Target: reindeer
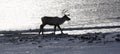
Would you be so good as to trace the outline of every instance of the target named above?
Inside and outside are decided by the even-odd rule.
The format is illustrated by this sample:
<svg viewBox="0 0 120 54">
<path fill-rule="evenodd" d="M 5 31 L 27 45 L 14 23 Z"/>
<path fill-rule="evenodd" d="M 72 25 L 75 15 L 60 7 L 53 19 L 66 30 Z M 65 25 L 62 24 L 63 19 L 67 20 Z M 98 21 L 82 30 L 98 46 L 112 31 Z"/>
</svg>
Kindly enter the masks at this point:
<svg viewBox="0 0 120 54">
<path fill-rule="evenodd" d="M 39 36 L 42 31 L 42 35 L 44 35 L 43 30 L 44 32 L 44 26 L 46 25 L 50 25 L 54 26 L 54 33 L 52 34 L 55 34 L 56 28 L 57 26 L 60 30 L 62 35 L 63 34 L 64 34 L 60 26 L 62 24 L 66 21 L 69 21 L 70 19 L 68 16 L 71 14 L 66 15 L 68 14 L 64 14 L 68 11 L 67 10 L 63 10 L 63 12 L 61 12 L 65 15 L 62 17 L 53 17 L 45 16 L 41 18 L 42 24 L 40 25 Z"/>
</svg>

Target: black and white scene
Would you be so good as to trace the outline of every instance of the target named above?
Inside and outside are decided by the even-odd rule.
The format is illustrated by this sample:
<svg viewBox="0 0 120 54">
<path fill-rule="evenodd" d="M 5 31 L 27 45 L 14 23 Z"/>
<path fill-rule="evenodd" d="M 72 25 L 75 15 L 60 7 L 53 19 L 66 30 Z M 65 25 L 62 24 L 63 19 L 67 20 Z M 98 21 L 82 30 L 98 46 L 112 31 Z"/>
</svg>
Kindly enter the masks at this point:
<svg viewBox="0 0 120 54">
<path fill-rule="evenodd" d="M 0 54 L 120 54 L 120 0 L 0 0 Z"/>
</svg>

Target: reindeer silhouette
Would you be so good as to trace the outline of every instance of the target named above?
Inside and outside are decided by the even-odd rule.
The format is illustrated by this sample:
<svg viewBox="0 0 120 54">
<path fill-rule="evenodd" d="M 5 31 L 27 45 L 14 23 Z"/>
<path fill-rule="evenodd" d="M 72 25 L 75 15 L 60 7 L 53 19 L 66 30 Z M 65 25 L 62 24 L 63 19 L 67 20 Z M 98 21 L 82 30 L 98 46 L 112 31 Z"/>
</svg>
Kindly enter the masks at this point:
<svg viewBox="0 0 120 54">
<path fill-rule="evenodd" d="M 62 24 L 66 21 L 69 21 L 70 19 L 68 16 L 71 14 L 66 15 L 68 14 L 64 14 L 69 10 L 63 10 L 63 12 L 61 12 L 65 15 L 62 17 L 53 17 L 45 16 L 41 18 L 42 24 L 40 26 L 39 35 L 42 31 L 42 35 L 44 35 L 43 30 L 44 32 L 44 26 L 46 25 L 50 25 L 54 26 L 54 33 L 52 34 L 55 34 L 56 28 L 57 26 L 60 30 L 62 35 L 63 34 L 64 34 L 60 26 Z"/>
</svg>

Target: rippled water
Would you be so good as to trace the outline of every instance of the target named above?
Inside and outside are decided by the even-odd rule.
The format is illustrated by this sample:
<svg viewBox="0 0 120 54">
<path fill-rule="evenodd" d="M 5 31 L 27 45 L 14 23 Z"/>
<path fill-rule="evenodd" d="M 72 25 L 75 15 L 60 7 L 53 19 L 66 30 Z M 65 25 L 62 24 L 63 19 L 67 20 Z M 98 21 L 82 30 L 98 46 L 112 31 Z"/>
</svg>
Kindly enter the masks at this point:
<svg viewBox="0 0 120 54">
<path fill-rule="evenodd" d="M 70 6 L 69 4 L 68 10 L 70 7 L 70 12 L 72 16 L 71 16 L 73 20 L 72 21 L 74 22 L 70 23 L 75 25 L 76 24 L 94 24 L 99 23 L 97 24 L 103 23 L 107 23 L 120 22 L 120 19 L 116 18 L 120 16 L 120 1 L 118 0 L 89 0 L 91 1 L 85 0 L 80 1 L 78 2 L 77 0 L 75 1 L 71 1 Z"/>
<path fill-rule="evenodd" d="M 71 21 L 64 24 L 63 26 L 69 26 L 67 27 L 71 26 L 84 25 L 96 24 L 113 23 L 113 24 L 117 22 L 118 26 L 120 22 L 120 18 L 116 18 L 119 17 L 120 17 L 120 1 L 118 0 L 88 0 L 90 1 L 86 0 L 9 0 L 11 1 L 5 0 L 0 0 L 0 7 L 1 7 L 0 11 L 3 11 L 0 14 L 0 20 L 1 18 L 0 23 L 0 30 L 8 30 L 23 29 L 38 28 L 41 23 L 40 18 L 43 16 L 58 16 L 60 17 L 64 15 L 60 13 L 63 11 L 61 10 L 65 9 L 69 11 L 66 13 L 70 13 L 70 18 L 72 19 Z"/>
</svg>

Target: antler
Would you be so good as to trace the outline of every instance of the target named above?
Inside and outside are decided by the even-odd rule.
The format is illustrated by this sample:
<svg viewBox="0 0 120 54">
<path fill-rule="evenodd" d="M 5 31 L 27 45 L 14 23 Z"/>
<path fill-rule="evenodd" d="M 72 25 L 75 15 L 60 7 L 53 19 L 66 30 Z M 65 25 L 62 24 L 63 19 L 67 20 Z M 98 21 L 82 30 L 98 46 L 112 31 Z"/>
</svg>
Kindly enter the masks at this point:
<svg viewBox="0 0 120 54">
<path fill-rule="evenodd" d="M 64 14 L 69 10 L 63 9 L 62 12 Z"/>
<path fill-rule="evenodd" d="M 67 12 L 69 11 L 65 9 L 64 9 L 62 10 L 62 14 L 66 15 L 64 14 Z M 70 14 L 66 14 L 69 16 L 70 16 Z"/>
</svg>

